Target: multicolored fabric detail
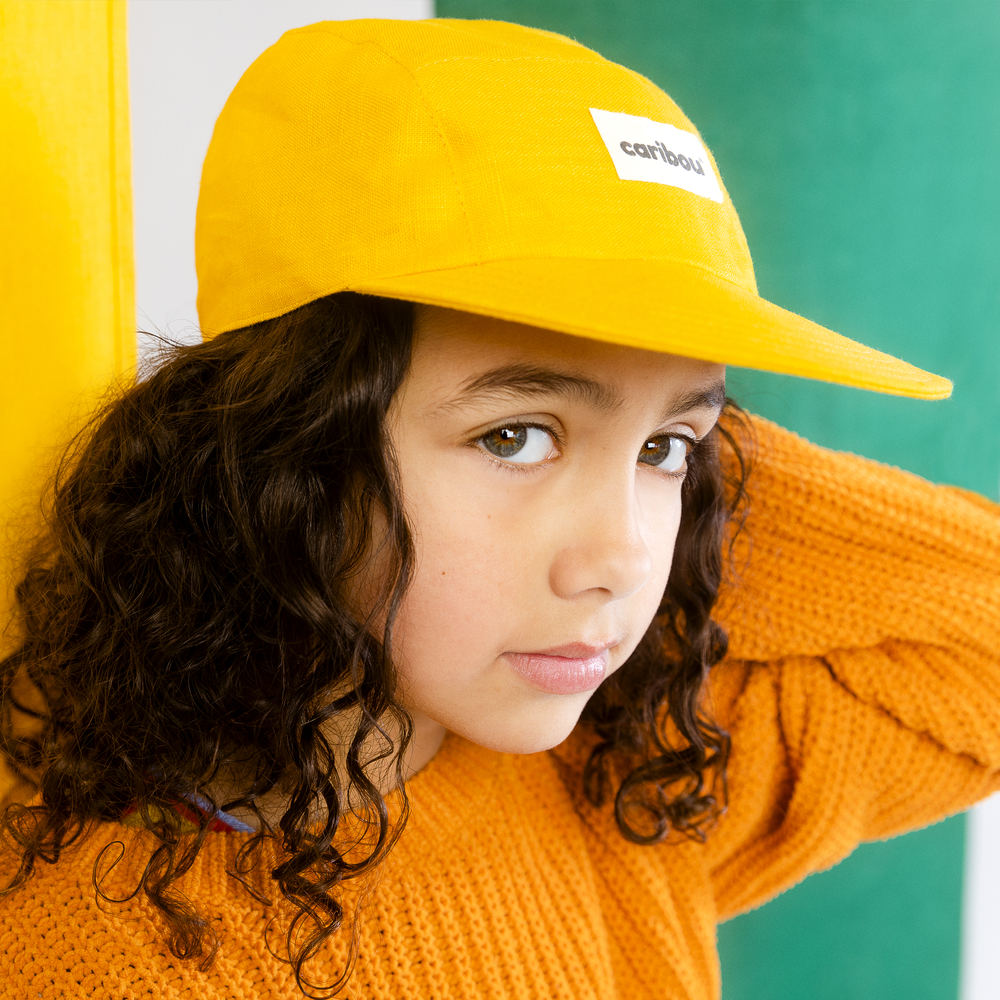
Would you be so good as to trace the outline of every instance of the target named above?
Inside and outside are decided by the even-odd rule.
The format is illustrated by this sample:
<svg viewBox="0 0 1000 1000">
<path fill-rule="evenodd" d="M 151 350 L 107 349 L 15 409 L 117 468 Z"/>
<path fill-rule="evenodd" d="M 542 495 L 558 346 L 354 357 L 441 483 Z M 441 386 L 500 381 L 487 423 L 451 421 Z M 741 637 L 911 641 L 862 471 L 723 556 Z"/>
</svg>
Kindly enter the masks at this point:
<svg viewBox="0 0 1000 1000">
<path fill-rule="evenodd" d="M 211 817 L 208 824 L 208 832 L 228 832 L 253 833 L 253 828 L 221 810 L 213 809 L 210 802 L 200 796 L 192 794 L 170 803 L 170 808 L 182 818 L 181 830 L 184 833 L 192 833 L 198 830 L 202 817 L 207 815 Z M 121 820 L 122 825 L 133 828 L 139 828 L 144 825 L 139 817 L 137 809 L 134 805 L 126 811 Z M 150 806 L 150 813 L 155 819 L 159 811 L 157 806 Z"/>
</svg>

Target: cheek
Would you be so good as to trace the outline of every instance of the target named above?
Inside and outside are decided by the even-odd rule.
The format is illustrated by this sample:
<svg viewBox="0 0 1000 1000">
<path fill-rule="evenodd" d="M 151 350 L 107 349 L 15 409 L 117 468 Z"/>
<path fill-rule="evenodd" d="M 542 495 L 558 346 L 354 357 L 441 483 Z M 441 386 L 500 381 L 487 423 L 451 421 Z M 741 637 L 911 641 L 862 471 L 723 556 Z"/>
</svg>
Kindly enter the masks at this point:
<svg viewBox="0 0 1000 1000">
<path fill-rule="evenodd" d="M 418 560 L 417 571 L 402 610 L 409 634 L 433 634 L 439 642 L 450 641 L 454 635 L 466 639 L 480 628 L 480 619 L 494 617 L 495 607 L 501 603 L 509 579 L 503 551 L 493 546 L 480 534 L 470 538 L 442 533 L 423 538 L 418 546 Z"/>
<path fill-rule="evenodd" d="M 530 595 L 531 581 L 540 574 L 530 560 L 531 545 L 513 545 L 500 517 L 467 501 L 450 503 L 438 495 L 413 504 L 420 512 L 419 522 L 413 516 L 416 572 L 396 620 L 394 646 L 403 676 L 414 686 L 460 687 L 507 649 L 509 625 Z"/>
<path fill-rule="evenodd" d="M 650 555 L 652 567 L 649 584 L 640 593 L 648 625 L 660 604 L 671 570 L 682 514 L 681 490 L 679 483 L 654 482 L 637 485 L 638 529 Z"/>
</svg>

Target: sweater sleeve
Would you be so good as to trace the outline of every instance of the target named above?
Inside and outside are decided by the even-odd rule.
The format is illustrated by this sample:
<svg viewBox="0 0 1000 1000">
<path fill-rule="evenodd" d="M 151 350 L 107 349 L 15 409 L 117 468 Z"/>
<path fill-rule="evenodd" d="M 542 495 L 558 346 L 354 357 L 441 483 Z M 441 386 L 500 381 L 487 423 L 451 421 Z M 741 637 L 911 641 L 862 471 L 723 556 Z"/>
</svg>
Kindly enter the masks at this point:
<svg viewBox="0 0 1000 1000">
<path fill-rule="evenodd" d="M 830 452 L 754 417 L 759 443 L 745 533 L 734 548 L 735 583 L 721 597 L 718 616 L 730 634 L 730 653 L 714 674 L 710 708 L 732 735 L 728 808 L 706 846 L 720 918 L 754 907 L 814 871 L 834 865 L 863 840 L 882 838 L 927 824 L 968 806 L 1000 786 L 1000 508 L 973 493 L 931 484 L 910 474 L 850 455 Z"/>
</svg>

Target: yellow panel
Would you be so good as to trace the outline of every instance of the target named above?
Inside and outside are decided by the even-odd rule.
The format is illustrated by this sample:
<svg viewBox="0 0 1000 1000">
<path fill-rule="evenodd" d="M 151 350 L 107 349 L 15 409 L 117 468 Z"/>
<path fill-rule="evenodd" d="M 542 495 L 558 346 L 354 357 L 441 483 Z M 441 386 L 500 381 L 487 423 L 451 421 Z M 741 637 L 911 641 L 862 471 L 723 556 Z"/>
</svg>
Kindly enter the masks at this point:
<svg viewBox="0 0 1000 1000">
<path fill-rule="evenodd" d="M 60 444 L 114 378 L 131 377 L 135 364 L 134 290 L 125 0 L 0 0 L 0 126 L 5 154 L 0 159 L 0 395 L 0 573 L 0 612 L 6 622 L 19 545 Z"/>
</svg>

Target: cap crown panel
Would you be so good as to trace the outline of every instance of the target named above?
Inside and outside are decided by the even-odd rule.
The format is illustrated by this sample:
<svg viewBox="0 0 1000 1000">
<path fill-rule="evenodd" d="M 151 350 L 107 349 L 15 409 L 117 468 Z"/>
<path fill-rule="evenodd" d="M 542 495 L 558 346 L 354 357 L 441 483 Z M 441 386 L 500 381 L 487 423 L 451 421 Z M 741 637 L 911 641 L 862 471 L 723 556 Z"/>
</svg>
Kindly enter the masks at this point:
<svg viewBox="0 0 1000 1000">
<path fill-rule="evenodd" d="M 198 223 L 199 310 L 205 330 L 255 322 L 368 279 L 512 258 L 559 257 L 645 258 L 693 264 L 748 289 L 755 289 L 750 253 L 728 195 L 721 205 L 675 187 L 619 179 L 589 112 L 590 106 L 642 116 L 696 131 L 675 104 L 648 80 L 561 36 L 492 21 L 486 34 L 477 21 L 393 22 L 326 22 L 287 33 L 247 70 L 221 114 L 204 167 Z"/>
</svg>

